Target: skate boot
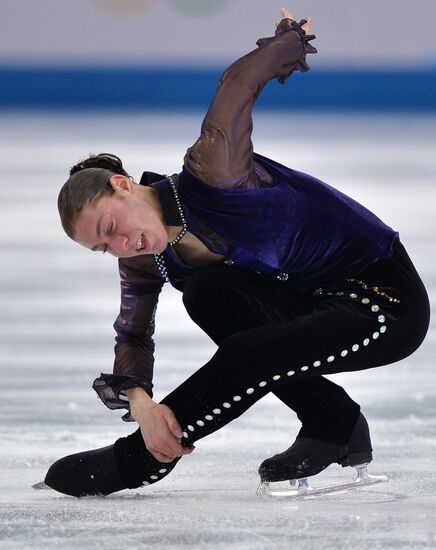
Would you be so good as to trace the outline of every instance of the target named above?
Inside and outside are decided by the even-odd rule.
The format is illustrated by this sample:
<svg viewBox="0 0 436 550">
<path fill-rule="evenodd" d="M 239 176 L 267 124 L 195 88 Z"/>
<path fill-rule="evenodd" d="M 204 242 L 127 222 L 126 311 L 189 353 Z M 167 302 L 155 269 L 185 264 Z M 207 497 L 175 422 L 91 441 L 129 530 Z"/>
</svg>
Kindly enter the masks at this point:
<svg viewBox="0 0 436 550">
<path fill-rule="evenodd" d="M 295 442 L 289 449 L 266 460 L 260 465 L 259 470 L 261 481 L 258 491 L 260 495 L 298 497 L 350 490 L 358 486 L 387 481 L 384 477 L 376 478 L 367 474 L 366 467 L 372 460 L 372 449 L 368 425 L 364 416 L 360 414 L 349 440 L 345 445 L 306 437 L 297 437 Z M 357 468 L 357 477 L 353 482 L 335 486 L 315 488 L 310 487 L 307 478 L 316 475 L 333 463 L 338 463 L 344 467 L 352 466 Z M 275 491 L 270 488 L 269 483 L 282 481 L 291 480 L 292 489 L 284 491 Z"/>
<path fill-rule="evenodd" d="M 169 463 L 162 463 L 156 460 L 148 451 L 143 443 L 141 434 L 139 429 L 128 437 L 118 439 L 113 445 L 67 456 L 58 460 L 49 468 L 44 481 L 33 485 L 35 489 L 51 488 L 68 495 L 79 497 L 94 495 L 107 495 L 128 488 L 135 488 L 157 482 L 168 474 L 178 462 L 179 457 Z"/>
</svg>

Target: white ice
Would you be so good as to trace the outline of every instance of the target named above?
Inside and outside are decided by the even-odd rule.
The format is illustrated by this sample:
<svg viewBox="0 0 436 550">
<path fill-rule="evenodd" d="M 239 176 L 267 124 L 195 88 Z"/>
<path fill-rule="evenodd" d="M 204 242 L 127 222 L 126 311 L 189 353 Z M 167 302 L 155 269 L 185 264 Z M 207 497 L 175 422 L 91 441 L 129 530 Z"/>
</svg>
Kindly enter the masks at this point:
<svg viewBox="0 0 436 550">
<path fill-rule="evenodd" d="M 71 165 L 90 152 L 114 152 L 122 157 L 128 170 L 138 178 L 144 169 L 173 173 L 180 169 L 185 150 L 196 138 L 202 114 L 61 114 L 3 113 L 0 117 L 0 296 L 1 387 L 0 392 L 0 548 L 8 550 L 115 548 L 132 549 L 313 549 L 436 548 L 435 452 L 436 440 L 435 328 L 433 323 L 425 343 L 414 355 L 394 365 L 366 371 L 332 376 L 359 402 L 370 424 L 375 454 L 369 472 L 390 476 L 390 483 L 352 493 L 299 502 L 265 502 L 255 497 L 258 464 L 266 457 L 289 446 L 300 426 L 295 415 L 270 395 L 229 426 L 197 443 L 197 450 L 182 461 L 171 475 L 149 488 L 123 492 L 104 498 L 75 499 L 50 491 L 34 491 L 30 485 L 43 479 L 49 464 L 64 455 L 109 444 L 135 427 L 120 421 L 120 413 L 108 411 L 89 387 L 100 371 L 112 371 L 113 321 L 117 313 L 119 293 L 116 261 L 112 257 L 93 254 L 71 242 L 61 233 L 55 199 Z M 318 177 L 356 198 L 396 229 L 427 286 L 431 299 L 435 298 L 436 115 L 421 114 L 258 114 L 255 123 L 255 148 L 259 152 Z M 157 401 L 209 358 L 216 347 L 186 316 L 179 292 L 169 287 L 163 291 L 158 310 L 156 342 L 155 395 Z M 317 483 L 328 483 L 353 478 L 353 470 L 332 466 Z"/>
</svg>

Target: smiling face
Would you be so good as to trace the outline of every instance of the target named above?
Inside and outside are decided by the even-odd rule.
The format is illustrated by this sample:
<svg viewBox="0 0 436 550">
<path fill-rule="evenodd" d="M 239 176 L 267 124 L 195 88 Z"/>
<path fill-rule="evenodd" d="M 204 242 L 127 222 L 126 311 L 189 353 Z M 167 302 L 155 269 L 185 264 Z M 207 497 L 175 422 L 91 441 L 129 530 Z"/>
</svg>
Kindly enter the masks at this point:
<svg viewBox="0 0 436 550">
<path fill-rule="evenodd" d="M 105 195 L 96 201 L 87 203 L 82 210 L 75 223 L 75 229 L 74 240 L 83 246 L 94 251 L 108 252 L 114 256 L 125 258 L 145 254 L 161 253 L 166 247 L 168 242 L 168 231 L 163 219 L 158 200 L 153 189 L 133 183 L 125 176 L 117 175 L 112 177 L 110 181 L 115 193 L 111 195 Z"/>
</svg>

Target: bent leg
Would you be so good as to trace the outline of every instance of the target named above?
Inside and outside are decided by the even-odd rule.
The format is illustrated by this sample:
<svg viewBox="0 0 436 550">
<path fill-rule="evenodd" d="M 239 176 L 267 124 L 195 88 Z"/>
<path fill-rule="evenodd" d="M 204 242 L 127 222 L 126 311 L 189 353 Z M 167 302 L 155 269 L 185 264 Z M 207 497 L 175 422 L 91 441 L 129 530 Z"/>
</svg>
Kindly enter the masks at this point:
<svg viewBox="0 0 436 550">
<path fill-rule="evenodd" d="M 353 282 L 344 283 L 343 287 L 318 296 L 311 313 L 299 315 L 291 321 L 279 324 L 248 329 L 223 339 L 218 350 L 209 362 L 163 400 L 173 411 L 184 429 L 182 442 L 187 445 L 213 432 L 239 416 L 266 393 L 279 390 L 292 383 L 318 379 L 323 374 L 364 369 L 393 363 L 413 353 L 422 342 L 428 329 L 430 313 L 428 297 L 423 284 L 402 244 L 398 241 L 394 246 L 394 255 L 371 266 Z M 140 485 L 140 479 L 157 480 L 162 478 L 157 472 L 143 469 L 134 475 L 130 468 L 129 448 L 134 444 L 146 454 L 139 429 L 134 434 L 119 441 L 118 468 L 131 473 L 131 481 Z M 224 320 L 231 324 L 234 318 L 229 314 Z M 399 300 L 388 298 L 394 294 Z"/>
<path fill-rule="evenodd" d="M 223 266 L 212 266 L 197 271 L 185 283 L 183 301 L 188 313 L 195 323 L 219 345 L 229 337 L 249 329 L 284 323 L 304 314 L 311 314 L 314 306 L 313 293 L 297 293 L 281 282 L 264 278 L 245 270 Z M 299 435 L 341 443 L 347 441 L 359 415 L 360 408 L 341 387 L 321 376 L 298 381 L 293 381 L 271 390 L 282 402 L 295 411 L 302 425 Z M 289 349 L 289 360 L 292 353 Z"/>
<path fill-rule="evenodd" d="M 371 266 L 361 278 L 348 283 L 342 288 L 317 296 L 312 312 L 302 314 L 287 322 L 243 330 L 224 339 L 211 360 L 161 401 L 172 409 L 184 429 L 182 443 L 188 445 L 220 428 L 236 418 L 269 391 L 276 391 L 290 383 L 319 379 L 322 374 L 365 369 L 395 362 L 410 355 L 422 342 L 428 329 L 430 313 L 428 298 L 424 286 L 401 243 L 397 243 L 394 257 Z M 115 482 L 109 487 L 107 477 L 98 478 L 107 468 L 107 459 L 115 463 L 117 472 L 125 486 L 131 488 L 158 481 L 167 475 L 179 459 L 169 464 L 162 464 L 155 460 L 145 447 L 139 429 L 131 435 L 117 440 L 114 446 L 66 457 L 54 464 L 47 474 L 46 482 L 58 491 L 76 495 L 110 493 L 121 489 L 120 483 Z M 392 293 L 402 300 L 389 298 Z M 64 483 L 68 476 L 68 488 Z"/>
<path fill-rule="evenodd" d="M 188 445 L 220 428 L 238 416 L 269 391 L 276 391 L 292 382 L 302 382 L 312 379 L 319 379 L 322 374 L 365 369 L 393 363 L 408 356 L 420 346 L 428 330 L 430 311 L 426 290 L 402 244 L 398 241 L 394 246 L 394 253 L 392 257 L 372 265 L 354 281 L 346 282 L 335 290 L 331 289 L 316 297 L 312 312 L 302 314 L 288 322 L 245 330 L 224 339 L 212 359 L 162 401 L 172 409 L 184 429 L 182 443 Z M 129 450 L 133 442 L 146 454 L 139 429 L 134 434 L 118 441 L 118 467 L 130 472 L 133 480 L 140 486 L 140 478 L 149 482 L 158 481 L 163 475 L 143 469 L 134 475 L 130 468 Z M 226 319 L 230 324 L 233 318 L 229 315 Z"/>
<path fill-rule="evenodd" d="M 182 444 L 189 445 L 224 426 L 239 416 L 267 393 L 295 381 L 303 381 L 325 374 L 369 368 L 391 363 L 409 355 L 422 341 L 426 319 L 420 324 L 420 319 L 407 308 L 400 307 L 396 304 L 383 303 L 356 290 L 343 295 L 328 297 L 320 296 L 312 314 L 298 316 L 290 322 L 246 330 L 224 339 L 212 359 L 161 401 L 173 410 L 183 429 Z M 106 478 L 100 479 L 100 472 L 106 469 L 107 456 L 112 452 L 118 474 L 125 486 L 131 488 L 156 482 L 165 477 L 177 463 L 178 459 L 166 465 L 155 460 L 146 448 L 139 429 L 130 436 L 118 439 L 114 446 L 61 459 L 48 472 L 45 482 L 52 487 L 68 494 L 107 494 L 124 488 L 118 483 L 109 486 Z"/>
<path fill-rule="evenodd" d="M 210 360 L 162 401 L 172 409 L 184 429 L 184 440 L 188 444 L 209 434 L 236 418 L 267 393 L 293 381 L 301 381 L 322 375 L 366 369 L 389 364 L 404 358 L 417 348 L 422 340 L 422 327 L 417 325 L 415 316 L 400 304 L 392 303 L 356 288 L 349 292 L 333 296 L 319 296 L 313 312 L 278 325 L 269 325 L 237 333 L 224 340 Z"/>
</svg>

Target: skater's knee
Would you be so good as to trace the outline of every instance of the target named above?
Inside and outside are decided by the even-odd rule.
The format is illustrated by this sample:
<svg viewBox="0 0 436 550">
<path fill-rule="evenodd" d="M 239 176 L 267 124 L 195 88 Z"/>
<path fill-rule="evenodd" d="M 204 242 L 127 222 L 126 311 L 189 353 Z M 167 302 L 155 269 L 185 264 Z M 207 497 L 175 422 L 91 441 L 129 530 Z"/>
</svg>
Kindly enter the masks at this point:
<svg viewBox="0 0 436 550">
<path fill-rule="evenodd" d="M 403 304 L 404 311 L 402 315 L 395 324 L 396 328 L 395 336 L 397 345 L 396 348 L 401 355 L 400 359 L 404 359 L 414 353 L 421 345 L 425 339 L 428 331 L 430 320 L 430 305 L 426 294 L 424 297 L 420 296 L 413 302 Z"/>
<path fill-rule="evenodd" d="M 398 339 L 400 343 L 397 348 L 400 353 L 399 361 L 408 357 L 418 350 L 425 338 L 428 330 L 428 325 L 424 325 L 412 327 L 408 330 L 406 329 L 400 332 Z"/>
</svg>

